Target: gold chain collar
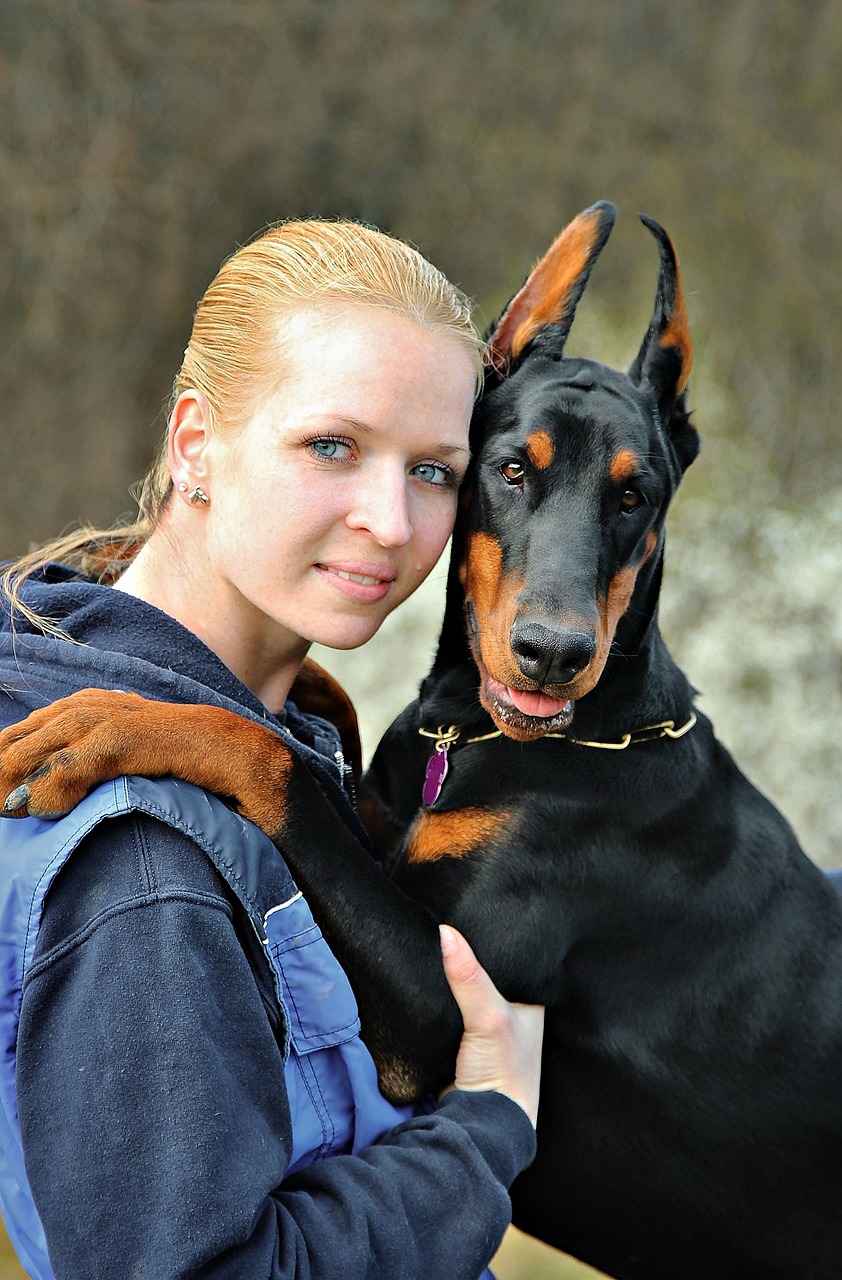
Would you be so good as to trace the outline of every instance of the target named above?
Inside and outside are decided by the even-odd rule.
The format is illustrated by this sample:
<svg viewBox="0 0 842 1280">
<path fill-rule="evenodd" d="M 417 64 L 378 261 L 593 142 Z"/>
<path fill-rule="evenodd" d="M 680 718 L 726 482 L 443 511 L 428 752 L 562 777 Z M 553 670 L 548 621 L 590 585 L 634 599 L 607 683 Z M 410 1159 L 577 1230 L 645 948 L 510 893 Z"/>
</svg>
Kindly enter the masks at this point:
<svg viewBox="0 0 842 1280">
<path fill-rule="evenodd" d="M 668 720 L 636 730 L 625 733 L 619 741 L 607 742 L 582 740 L 565 733 L 547 733 L 542 737 L 569 741 L 574 745 L 607 750 L 623 750 L 635 743 L 650 741 L 665 737 L 673 739 L 681 738 L 693 728 L 697 722 L 697 715 L 692 711 L 687 721 L 677 728 L 673 720 Z M 436 733 L 419 727 L 418 733 L 422 736 L 435 740 L 435 751 L 440 752 L 445 751 L 460 738 L 461 732 L 458 726 L 452 725 L 446 728 L 440 725 Z M 465 739 L 464 745 L 490 740 L 502 736 L 502 730 L 497 730 L 489 733 Z"/>
</svg>

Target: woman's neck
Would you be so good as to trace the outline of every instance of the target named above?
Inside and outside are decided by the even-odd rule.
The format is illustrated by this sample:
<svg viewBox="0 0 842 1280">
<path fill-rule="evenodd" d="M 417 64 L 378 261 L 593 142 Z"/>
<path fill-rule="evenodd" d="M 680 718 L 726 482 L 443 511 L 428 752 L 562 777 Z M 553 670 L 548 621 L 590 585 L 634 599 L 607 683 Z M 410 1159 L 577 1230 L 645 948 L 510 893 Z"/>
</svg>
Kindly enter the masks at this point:
<svg viewBox="0 0 842 1280">
<path fill-rule="evenodd" d="M 282 708 L 309 646 L 302 638 L 283 635 L 254 609 L 254 627 L 239 625 L 233 630 L 229 619 L 233 612 L 207 589 L 207 579 L 195 557 L 170 537 L 165 529 L 158 527 L 114 587 L 149 603 L 174 618 L 199 638 L 256 695 L 271 713 L 277 714 Z M 241 599 L 237 613 L 241 623 L 243 611 Z"/>
</svg>

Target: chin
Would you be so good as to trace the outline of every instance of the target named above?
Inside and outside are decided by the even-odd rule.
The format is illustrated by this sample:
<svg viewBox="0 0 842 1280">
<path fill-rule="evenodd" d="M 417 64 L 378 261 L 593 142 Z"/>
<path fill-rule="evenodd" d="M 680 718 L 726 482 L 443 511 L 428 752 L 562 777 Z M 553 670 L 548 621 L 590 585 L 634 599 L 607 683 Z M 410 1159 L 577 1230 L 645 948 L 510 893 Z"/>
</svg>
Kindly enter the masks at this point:
<svg viewBox="0 0 842 1280">
<path fill-rule="evenodd" d="M 377 622 L 368 622 L 364 625 L 337 625 L 332 627 L 326 626 L 314 628 L 314 633 L 310 637 L 310 641 L 323 647 L 340 651 L 349 651 L 357 649 L 365 644 L 376 635 L 384 619 L 380 618 Z"/>
</svg>

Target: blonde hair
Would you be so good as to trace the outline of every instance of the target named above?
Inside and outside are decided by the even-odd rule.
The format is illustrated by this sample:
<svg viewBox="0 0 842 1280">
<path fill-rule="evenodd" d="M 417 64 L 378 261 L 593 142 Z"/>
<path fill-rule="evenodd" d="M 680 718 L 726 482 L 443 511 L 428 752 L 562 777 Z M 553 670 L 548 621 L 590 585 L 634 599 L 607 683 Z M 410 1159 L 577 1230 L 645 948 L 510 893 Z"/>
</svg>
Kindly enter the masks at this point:
<svg viewBox="0 0 842 1280">
<path fill-rule="evenodd" d="M 450 334 L 461 343 L 477 374 L 477 390 L 481 387 L 483 343 L 471 319 L 471 306 L 464 294 L 414 248 L 372 227 L 353 222 L 309 219 L 277 223 L 235 252 L 224 263 L 196 307 L 191 337 L 173 387 L 170 411 L 183 390 L 194 389 L 206 396 L 214 431 L 236 433 L 252 416 L 260 397 L 277 388 L 285 374 L 280 319 L 298 306 L 324 301 L 353 303 L 390 310 L 424 328 Z M 57 633 L 56 627 L 33 613 L 20 598 L 20 588 L 28 577 L 53 559 L 73 563 L 102 582 L 113 583 L 154 532 L 172 491 L 165 434 L 153 463 L 139 490 L 137 520 L 108 530 L 86 527 L 44 546 L 8 566 L 0 581 L 14 608 L 44 630 Z"/>
</svg>

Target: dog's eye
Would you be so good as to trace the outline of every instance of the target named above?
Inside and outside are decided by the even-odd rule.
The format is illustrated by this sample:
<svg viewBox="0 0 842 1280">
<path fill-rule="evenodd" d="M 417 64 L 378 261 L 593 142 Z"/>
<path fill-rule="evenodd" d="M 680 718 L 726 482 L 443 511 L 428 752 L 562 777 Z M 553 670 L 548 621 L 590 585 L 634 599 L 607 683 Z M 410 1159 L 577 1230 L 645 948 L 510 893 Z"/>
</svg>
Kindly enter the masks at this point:
<svg viewBox="0 0 842 1280">
<path fill-rule="evenodd" d="M 499 468 L 500 472 L 507 484 L 519 487 L 523 485 L 524 479 L 524 470 L 522 465 L 515 461 L 511 461 L 504 464 Z"/>
<path fill-rule="evenodd" d="M 626 513 L 631 513 L 641 506 L 644 501 L 643 495 L 636 489 L 629 488 L 623 492 L 620 501 L 621 510 Z"/>
</svg>

